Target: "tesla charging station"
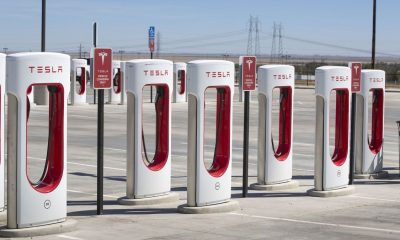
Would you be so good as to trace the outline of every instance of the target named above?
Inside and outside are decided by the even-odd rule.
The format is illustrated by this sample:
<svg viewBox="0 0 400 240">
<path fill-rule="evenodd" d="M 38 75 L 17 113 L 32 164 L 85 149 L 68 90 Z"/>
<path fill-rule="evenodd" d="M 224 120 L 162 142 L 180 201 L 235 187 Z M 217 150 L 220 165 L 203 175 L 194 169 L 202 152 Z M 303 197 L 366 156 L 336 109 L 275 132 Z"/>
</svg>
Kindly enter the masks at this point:
<svg viewBox="0 0 400 240">
<path fill-rule="evenodd" d="M 121 102 L 122 85 L 121 70 L 121 61 L 115 60 L 112 61 L 113 75 L 113 81 L 112 88 L 108 90 L 109 92 L 109 96 L 108 103 L 111 104 L 120 104 Z"/>
<path fill-rule="evenodd" d="M 316 120 L 315 143 L 315 172 L 314 181 L 315 189 L 311 189 L 308 193 L 312 196 L 326 197 L 351 194 L 355 188 L 348 186 L 349 178 L 349 168 L 350 104 L 351 82 L 351 71 L 349 67 L 324 66 L 316 69 L 315 73 L 316 81 L 315 85 L 316 97 Z M 333 113 L 335 119 L 331 119 Z M 330 144 L 330 139 L 334 141 Z M 330 120 L 334 120 L 331 124 Z M 330 129 L 332 125 L 333 129 Z"/>
<path fill-rule="evenodd" d="M 385 89 L 385 72 L 381 70 L 361 70 L 361 86 L 360 91 L 357 95 L 356 104 L 356 122 L 355 161 L 355 178 L 369 177 L 375 175 L 377 177 L 387 175 L 387 172 L 382 172 L 383 162 L 383 150 L 384 128 L 384 111 Z"/>
<path fill-rule="evenodd" d="M 5 187 L 4 174 L 5 176 L 4 147 L 5 138 L 4 131 L 4 121 L 5 103 L 4 105 L 5 99 L 4 95 L 5 89 L 6 67 L 6 55 L 0 53 L 0 212 L 3 212 L 5 209 Z"/>
<path fill-rule="evenodd" d="M 181 62 L 177 62 L 172 66 L 174 66 L 173 85 L 173 102 L 175 103 L 182 102 L 186 102 L 187 97 L 186 86 L 186 67 L 187 69 L 186 63 Z"/>
<path fill-rule="evenodd" d="M 70 100 L 70 104 L 72 105 L 76 105 L 87 104 L 86 96 L 87 94 L 87 61 L 84 59 L 72 59 L 71 62 L 71 78 L 70 85 L 71 83 Z"/>
<path fill-rule="evenodd" d="M 213 212 L 224 211 L 231 211 L 238 207 L 237 202 L 230 201 L 231 195 L 231 175 L 232 153 L 232 103 L 234 91 L 234 63 L 220 60 L 197 60 L 188 63 L 188 80 L 187 84 L 188 98 L 188 160 L 187 205 L 183 205 L 178 208 L 179 211 L 185 213 L 203 213 L 202 210 L 211 207 Z M 214 153 L 211 166 L 206 166 L 205 161 L 205 151 L 204 147 L 205 135 L 205 101 L 216 101 L 216 129 Z M 205 93 L 207 89 L 217 89 L 217 99 L 206 99 Z"/>
<path fill-rule="evenodd" d="M 171 183 L 171 101 L 173 74 L 173 65 L 171 61 L 163 60 L 144 59 L 142 60 L 133 60 L 125 63 L 125 73 L 127 100 L 127 190 L 127 196 L 118 200 L 120 204 L 132 205 L 143 204 L 143 205 L 159 203 L 161 201 L 175 201 L 179 199 L 177 194 L 170 193 Z M 154 156 L 152 160 L 149 156 L 151 151 L 146 144 L 144 130 L 145 124 L 148 119 L 144 119 L 144 100 L 143 96 L 148 86 L 152 86 L 156 88 L 156 98 L 154 103 L 155 111 L 155 137 Z"/>
<path fill-rule="evenodd" d="M 258 183 L 252 185 L 252 188 L 258 190 L 274 190 L 298 187 L 298 181 L 291 181 L 292 177 L 293 139 L 293 108 L 294 80 L 295 74 L 293 66 L 283 65 L 263 65 L 258 70 L 259 94 L 258 93 L 259 107 L 258 153 Z M 273 128 L 277 128 L 278 134 L 275 140 L 272 133 Z M 278 113 L 273 113 L 273 105 L 278 105 Z M 274 90 L 279 91 L 279 96 L 274 96 Z M 273 118 L 274 114 L 278 117 Z M 272 124 L 277 120 L 277 123 Z"/>
<path fill-rule="evenodd" d="M 8 129 L 7 133 L 8 141 L 8 175 L 7 200 L 8 204 L 7 211 L 7 229 L 17 229 L 62 222 L 66 219 L 67 191 L 66 187 L 67 177 L 66 171 L 67 151 L 67 103 L 70 86 L 70 56 L 56 53 L 20 53 L 7 56 L 7 83 L 8 105 Z M 33 86 L 45 86 L 49 93 L 49 132 L 46 161 L 40 181 L 32 182 L 28 174 L 29 154 L 28 149 L 29 143 L 28 138 L 29 102 L 27 97 L 28 89 Z"/>
</svg>

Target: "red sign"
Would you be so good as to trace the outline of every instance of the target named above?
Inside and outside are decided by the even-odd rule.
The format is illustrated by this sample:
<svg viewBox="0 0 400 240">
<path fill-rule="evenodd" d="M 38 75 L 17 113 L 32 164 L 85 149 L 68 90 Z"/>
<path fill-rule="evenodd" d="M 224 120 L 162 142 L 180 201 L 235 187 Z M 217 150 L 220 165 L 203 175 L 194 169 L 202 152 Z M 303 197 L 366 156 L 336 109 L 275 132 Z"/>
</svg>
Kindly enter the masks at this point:
<svg viewBox="0 0 400 240">
<path fill-rule="evenodd" d="M 112 86 L 112 49 L 108 48 L 95 48 L 93 54 L 93 66 L 92 64 L 93 88 L 96 89 L 110 89 Z"/>
<path fill-rule="evenodd" d="M 361 63 L 355 62 L 351 62 L 350 61 L 349 66 L 351 69 L 351 74 L 352 82 L 351 86 L 352 88 L 352 92 L 358 92 L 360 91 L 361 83 L 361 73 L 362 67 Z"/>
<path fill-rule="evenodd" d="M 155 49 L 155 44 L 154 37 L 153 39 L 149 39 L 149 46 L 150 52 L 152 52 L 153 53 Z"/>
<path fill-rule="evenodd" d="M 251 91 L 255 90 L 256 84 L 256 57 L 254 56 L 242 56 L 241 59 L 242 80 L 242 87 L 243 91 Z"/>
</svg>

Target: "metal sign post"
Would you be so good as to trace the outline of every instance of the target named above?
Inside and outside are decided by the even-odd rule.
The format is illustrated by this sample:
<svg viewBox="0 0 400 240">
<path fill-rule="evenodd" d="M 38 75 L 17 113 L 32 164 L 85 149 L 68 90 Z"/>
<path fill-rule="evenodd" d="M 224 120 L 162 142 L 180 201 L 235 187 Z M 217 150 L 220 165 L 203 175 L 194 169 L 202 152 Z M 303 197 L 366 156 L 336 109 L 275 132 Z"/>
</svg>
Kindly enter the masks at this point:
<svg viewBox="0 0 400 240">
<path fill-rule="evenodd" d="M 97 46 L 97 24 L 95 21 L 93 24 L 93 47 L 96 48 Z M 95 105 L 96 103 L 96 92 L 98 91 L 94 90 L 93 93 L 93 98 L 94 96 L 93 101 Z M 93 82 L 93 78 L 92 76 L 92 80 Z"/>
<path fill-rule="evenodd" d="M 244 115 L 243 150 L 243 180 L 242 197 L 246 197 L 248 190 L 248 159 L 249 137 L 249 125 L 250 103 L 250 91 L 255 90 L 256 84 L 256 56 L 240 56 L 239 63 L 241 71 L 241 76 L 242 86 L 244 93 Z"/>
<path fill-rule="evenodd" d="M 352 80 L 351 85 L 352 89 L 351 108 L 351 122 L 350 143 L 350 162 L 349 181 L 349 185 L 352 185 L 354 181 L 355 159 L 355 125 L 356 103 L 356 94 L 360 91 L 361 75 L 362 66 L 361 63 L 354 62 L 350 62 L 348 66 L 351 68 L 351 75 Z"/>
<path fill-rule="evenodd" d="M 97 142 L 97 215 L 101 215 L 103 210 L 103 186 L 104 164 L 104 158 L 103 160 L 104 152 L 104 89 L 110 89 L 112 86 L 112 49 L 108 48 L 94 48 L 92 52 L 92 64 L 91 68 L 93 81 L 93 88 L 98 90 L 98 115 Z"/>
<path fill-rule="evenodd" d="M 154 26 L 150 26 L 148 31 L 149 43 L 148 42 L 149 46 L 150 54 L 150 59 L 153 59 L 153 53 L 155 49 L 155 28 Z M 153 100 L 153 86 L 151 86 L 150 96 L 150 101 L 152 104 Z"/>
<path fill-rule="evenodd" d="M 399 150 L 399 178 L 400 176 L 400 121 L 396 121 L 398 129 L 399 139 L 398 138 Z"/>
</svg>

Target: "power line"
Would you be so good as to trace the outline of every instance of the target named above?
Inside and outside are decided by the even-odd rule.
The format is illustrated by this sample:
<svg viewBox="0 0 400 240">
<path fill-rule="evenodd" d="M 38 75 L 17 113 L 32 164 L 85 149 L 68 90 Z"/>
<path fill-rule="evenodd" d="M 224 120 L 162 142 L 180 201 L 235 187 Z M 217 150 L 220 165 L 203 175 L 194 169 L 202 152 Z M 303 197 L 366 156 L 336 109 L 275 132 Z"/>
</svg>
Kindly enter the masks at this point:
<svg viewBox="0 0 400 240">
<path fill-rule="evenodd" d="M 228 38 L 235 36 L 243 35 L 246 32 L 242 29 L 243 30 L 238 30 L 226 32 L 216 33 L 210 34 L 194 37 L 165 41 L 163 42 L 163 46 L 171 46 L 169 45 L 175 46 L 173 45 L 178 46 L 182 44 L 189 43 L 193 43 L 207 41 L 215 39 Z M 124 49 L 141 48 L 147 48 L 147 43 L 140 44 L 128 45 L 120 46 L 116 46 L 116 48 Z"/>
<path fill-rule="evenodd" d="M 186 45 L 179 46 L 175 47 L 163 47 L 164 51 L 166 51 L 178 49 L 183 50 L 186 48 L 190 48 L 190 49 L 207 46 L 214 46 L 225 45 L 229 43 L 245 42 L 246 38 L 241 38 L 239 39 L 234 39 L 222 41 L 217 41 L 200 44 Z"/>
</svg>

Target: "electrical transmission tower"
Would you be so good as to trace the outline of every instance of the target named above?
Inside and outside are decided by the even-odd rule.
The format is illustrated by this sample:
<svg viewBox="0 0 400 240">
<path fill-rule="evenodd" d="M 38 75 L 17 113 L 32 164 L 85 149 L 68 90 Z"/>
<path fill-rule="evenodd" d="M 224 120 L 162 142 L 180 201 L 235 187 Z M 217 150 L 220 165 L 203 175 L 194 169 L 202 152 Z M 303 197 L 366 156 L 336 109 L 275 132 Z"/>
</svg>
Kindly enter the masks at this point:
<svg viewBox="0 0 400 240">
<path fill-rule="evenodd" d="M 260 25 L 259 27 L 260 23 L 258 17 L 256 17 L 255 20 L 255 47 L 254 54 L 255 56 L 259 56 L 260 54 L 260 44 L 259 33 Z"/>
<path fill-rule="evenodd" d="M 279 41 L 278 52 L 278 56 L 280 60 L 281 64 L 283 61 L 283 42 L 282 37 L 283 27 L 281 23 L 279 25 L 279 39 L 278 43 Z"/>
<path fill-rule="evenodd" d="M 273 63 L 275 59 L 276 55 L 276 41 L 277 29 L 277 25 L 274 21 L 273 26 L 273 31 L 272 44 L 271 48 L 270 61 Z"/>
<path fill-rule="evenodd" d="M 254 17 L 250 16 L 249 23 L 248 41 L 247 46 L 247 55 L 251 55 L 253 48 L 253 18 Z"/>
<path fill-rule="evenodd" d="M 156 39 L 156 58 L 160 58 L 160 51 L 161 47 L 160 49 L 161 43 L 161 34 L 158 30 L 157 32 Z"/>
<path fill-rule="evenodd" d="M 271 62 L 275 62 L 278 58 L 278 62 L 284 61 L 283 60 L 283 51 L 284 53 L 283 44 L 283 26 L 280 22 L 280 24 L 278 24 L 274 22 L 273 25 L 273 33 L 271 51 L 270 60 Z"/>
<path fill-rule="evenodd" d="M 260 42 L 259 38 L 260 24 L 258 17 L 256 17 L 250 16 L 249 21 L 248 36 L 247 51 L 247 55 L 253 55 L 258 56 L 260 53 Z M 253 35 L 255 35 L 255 40 L 253 43 Z"/>
</svg>

